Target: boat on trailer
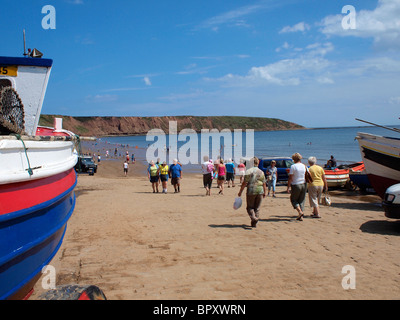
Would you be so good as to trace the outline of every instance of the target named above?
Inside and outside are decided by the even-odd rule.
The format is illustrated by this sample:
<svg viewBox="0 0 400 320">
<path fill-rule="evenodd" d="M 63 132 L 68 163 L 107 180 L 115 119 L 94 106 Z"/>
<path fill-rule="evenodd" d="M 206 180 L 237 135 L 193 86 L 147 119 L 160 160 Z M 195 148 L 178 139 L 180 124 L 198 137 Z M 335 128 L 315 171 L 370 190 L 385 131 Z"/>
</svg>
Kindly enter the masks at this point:
<svg viewBox="0 0 400 320">
<path fill-rule="evenodd" d="M 0 299 L 23 299 L 29 297 L 35 284 L 40 277 L 42 269 L 48 265 L 59 249 L 66 231 L 67 223 L 73 212 L 76 200 L 74 190 L 78 180 L 74 169 L 78 156 L 75 146 L 79 138 L 71 132 L 63 130 L 59 122 L 52 129 L 38 126 L 41 111 L 49 77 L 53 63 L 51 59 L 33 58 L 0 57 L 0 244 Z"/>
</svg>

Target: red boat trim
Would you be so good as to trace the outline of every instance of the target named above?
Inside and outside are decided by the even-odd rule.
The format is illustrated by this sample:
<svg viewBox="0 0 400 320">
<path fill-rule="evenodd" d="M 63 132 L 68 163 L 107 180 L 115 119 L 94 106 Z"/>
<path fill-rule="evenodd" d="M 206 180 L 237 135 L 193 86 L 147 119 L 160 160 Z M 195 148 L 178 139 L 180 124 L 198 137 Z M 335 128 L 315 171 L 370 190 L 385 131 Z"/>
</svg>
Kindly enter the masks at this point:
<svg viewBox="0 0 400 320">
<path fill-rule="evenodd" d="M 33 207 L 53 199 L 66 191 L 76 184 L 76 174 L 73 168 L 68 171 L 46 178 L 24 182 L 2 185 L 0 185 L 0 221 L 2 221 L 5 215 Z"/>
</svg>

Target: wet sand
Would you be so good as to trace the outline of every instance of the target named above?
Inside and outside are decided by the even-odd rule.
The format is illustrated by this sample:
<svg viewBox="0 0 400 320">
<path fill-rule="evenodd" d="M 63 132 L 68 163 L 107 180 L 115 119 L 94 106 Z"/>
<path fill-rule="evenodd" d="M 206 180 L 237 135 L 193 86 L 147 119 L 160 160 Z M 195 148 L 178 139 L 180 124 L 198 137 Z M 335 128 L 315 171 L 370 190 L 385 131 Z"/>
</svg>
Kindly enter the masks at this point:
<svg viewBox="0 0 400 320">
<path fill-rule="evenodd" d="M 277 186 L 277 198 L 268 197 L 263 200 L 258 227 L 252 229 L 244 205 L 237 212 L 231 207 L 240 188 L 226 188 L 223 196 L 219 194 L 214 182 L 211 198 L 205 196 L 201 175 L 183 173 L 181 193 L 174 194 L 172 185 L 168 183 L 168 194 L 153 194 L 142 164 L 130 165 L 128 177 L 123 176 L 122 161 L 101 161 L 97 173 L 93 176 L 81 174 L 78 178 L 76 208 L 70 220 L 63 244 L 52 262 L 57 271 L 57 285 L 70 284 L 91 284 L 99 286 L 109 299 L 134 300 L 185 299 L 245 299 L 400 299 L 400 253 L 399 248 L 400 222 L 386 218 L 376 196 L 364 196 L 360 199 L 356 192 L 332 192 L 333 206 L 321 208 L 322 219 L 310 219 L 311 210 L 307 200 L 304 221 L 296 221 L 285 186 Z M 342 286 L 342 267 L 352 265 L 356 272 L 356 290 L 344 290 Z M 42 291 L 40 280 L 31 299 L 36 299 Z"/>
</svg>

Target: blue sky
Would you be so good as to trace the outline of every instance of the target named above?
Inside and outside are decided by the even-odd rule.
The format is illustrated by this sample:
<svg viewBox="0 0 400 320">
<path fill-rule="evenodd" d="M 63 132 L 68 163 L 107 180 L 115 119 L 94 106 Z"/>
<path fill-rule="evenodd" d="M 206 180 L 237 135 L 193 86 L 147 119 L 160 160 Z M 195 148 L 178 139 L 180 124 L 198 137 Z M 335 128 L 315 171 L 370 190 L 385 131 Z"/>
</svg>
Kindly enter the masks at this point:
<svg viewBox="0 0 400 320">
<path fill-rule="evenodd" d="M 246 1 L 242 0 L 196 1 L 157 0 L 149 1 L 55 0 L 37 1 L 1 0 L 2 17 L 0 24 L 3 31 L 0 52 L 4 56 L 19 56 L 23 53 L 22 30 L 26 29 L 27 47 L 40 49 L 46 57 L 55 60 L 43 108 L 42 113 L 78 116 L 118 116 L 229 115 L 279 118 L 312 127 L 361 125 L 353 118 L 359 118 L 382 124 L 400 124 L 400 0 L 279 0 Z M 42 29 L 42 7 L 51 4 L 56 10 L 56 29 Z M 345 30 L 341 21 L 348 15 L 341 12 L 344 5 L 352 5 L 356 11 L 356 28 Z"/>
</svg>

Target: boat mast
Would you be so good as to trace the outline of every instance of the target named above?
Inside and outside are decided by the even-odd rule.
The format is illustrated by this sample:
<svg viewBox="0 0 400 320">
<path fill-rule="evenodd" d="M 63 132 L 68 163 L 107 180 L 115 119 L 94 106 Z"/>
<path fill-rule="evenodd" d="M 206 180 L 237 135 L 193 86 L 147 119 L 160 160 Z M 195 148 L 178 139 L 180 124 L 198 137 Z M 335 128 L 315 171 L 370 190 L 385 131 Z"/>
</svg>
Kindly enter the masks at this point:
<svg viewBox="0 0 400 320">
<path fill-rule="evenodd" d="M 23 31 L 23 35 L 24 49 L 24 54 L 22 54 L 26 57 L 28 54 L 26 52 L 26 45 L 25 32 L 25 28 Z"/>
<path fill-rule="evenodd" d="M 379 127 L 389 130 L 399 133 L 400 133 L 400 130 L 395 128 L 392 128 L 380 125 L 370 122 L 356 118 L 355 119 L 355 120 L 369 124 Z"/>
</svg>

